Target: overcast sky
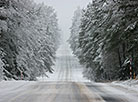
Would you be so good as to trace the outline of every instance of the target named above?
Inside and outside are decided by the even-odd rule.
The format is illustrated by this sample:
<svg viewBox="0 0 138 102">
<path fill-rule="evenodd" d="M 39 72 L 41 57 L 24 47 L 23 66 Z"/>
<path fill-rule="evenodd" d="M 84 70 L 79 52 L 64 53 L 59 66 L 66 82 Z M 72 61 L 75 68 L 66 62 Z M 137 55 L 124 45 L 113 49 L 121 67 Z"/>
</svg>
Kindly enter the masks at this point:
<svg viewBox="0 0 138 102">
<path fill-rule="evenodd" d="M 86 7 L 86 5 L 92 0 L 33 0 L 38 3 L 39 3 L 43 2 L 47 5 L 51 6 L 56 10 L 59 21 L 59 25 L 61 30 L 62 30 L 63 34 L 63 37 L 66 39 L 69 37 L 70 33 L 69 27 L 70 28 L 72 23 L 72 19 L 74 12 L 76 9 L 76 8 L 80 6 L 82 8 Z"/>
</svg>

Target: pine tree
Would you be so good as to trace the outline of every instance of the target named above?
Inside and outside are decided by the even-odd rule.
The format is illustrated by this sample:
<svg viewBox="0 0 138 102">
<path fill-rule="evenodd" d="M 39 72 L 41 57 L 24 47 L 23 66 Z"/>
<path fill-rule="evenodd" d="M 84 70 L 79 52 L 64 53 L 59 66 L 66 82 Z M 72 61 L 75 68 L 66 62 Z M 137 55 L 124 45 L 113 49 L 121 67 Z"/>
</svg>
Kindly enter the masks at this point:
<svg viewBox="0 0 138 102">
<path fill-rule="evenodd" d="M 28 80 L 36 80 L 36 77 L 47 74 L 46 73 L 47 71 L 51 72 L 54 70 L 50 67 L 54 64 L 55 55 L 55 51 L 56 51 L 58 47 L 57 46 L 59 42 L 59 35 L 60 37 L 59 31 L 56 14 L 53 8 L 45 5 L 43 4 L 36 4 L 30 0 L 17 0 L 19 1 L 13 0 L 3 0 L 1 4 L 0 21 L 0 35 L 1 33 L 0 46 L 1 50 L 4 55 L 1 59 L 4 64 L 3 68 L 4 76 L 3 78 L 7 79 L 12 78 L 17 80 L 21 79 Z"/>
<path fill-rule="evenodd" d="M 75 12 L 74 11 L 74 16 L 72 21 L 72 25 L 70 29 L 71 31 L 71 35 L 69 39 L 70 46 L 73 51 L 74 54 L 77 55 L 79 54 L 78 44 L 79 46 L 78 38 L 80 30 L 80 26 L 82 14 L 82 11 L 79 6 Z"/>
</svg>

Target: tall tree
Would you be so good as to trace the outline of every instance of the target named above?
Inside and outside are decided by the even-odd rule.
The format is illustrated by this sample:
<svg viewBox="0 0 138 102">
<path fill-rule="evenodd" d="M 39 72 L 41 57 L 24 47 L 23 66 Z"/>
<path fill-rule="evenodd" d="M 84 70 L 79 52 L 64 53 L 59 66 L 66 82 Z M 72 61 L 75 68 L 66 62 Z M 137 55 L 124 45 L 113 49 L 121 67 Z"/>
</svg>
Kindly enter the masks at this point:
<svg viewBox="0 0 138 102">
<path fill-rule="evenodd" d="M 76 55 L 80 54 L 79 53 L 78 45 L 79 47 L 78 38 L 80 30 L 81 19 L 82 15 L 82 11 L 79 6 L 75 12 L 74 11 L 74 16 L 72 20 L 72 25 L 70 29 L 71 30 L 71 34 L 69 40 L 68 40 L 70 44 L 71 49 L 72 49 L 74 54 Z"/>
<path fill-rule="evenodd" d="M 3 70 L 5 78 L 5 79 L 12 78 L 16 79 L 35 80 L 36 78 L 37 77 L 41 75 L 46 74 L 47 71 L 51 72 L 54 70 L 50 67 L 54 64 L 55 52 L 57 50 L 57 46 L 59 42 L 59 35 L 60 37 L 59 31 L 56 14 L 53 8 L 45 5 L 43 4 L 35 4 L 33 1 L 29 0 L 4 0 L 0 2 L 1 4 L 1 13 L 0 11 L 1 18 L 0 22 L 2 22 L 0 28 L 1 39 L 0 40 L 0 47 L 5 54 L 2 58 L 2 62 L 4 63 Z"/>
<path fill-rule="evenodd" d="M 79 59 L 81 64 L 85 65 L 86 69 L 84 73 L 84 75 L 90 79 L 98 81 L 101 80 L 108 80 L 123 79 L 127 79 L 131 76 L 129 75 L 130 71 L 130 67 L 132 67 L 132 69 L 133 75 L 137 74 L 138 70 L 136 67 L 137 65 L 137 57 L 138 59 L 137 52 L 137 22 L 138 2 L 135 0 L 125 0 L 127 1 L 119 0 L 93 0 L 92 3 L 89 3 L 86 9 L 83 10 L 82 17 L 79 29 L 80 29 L 79 35 L 77 39 L 80 39 L 75 43 L 77 44 L 78 43 L 79 54 L 77 55 Z"/>
</svg>

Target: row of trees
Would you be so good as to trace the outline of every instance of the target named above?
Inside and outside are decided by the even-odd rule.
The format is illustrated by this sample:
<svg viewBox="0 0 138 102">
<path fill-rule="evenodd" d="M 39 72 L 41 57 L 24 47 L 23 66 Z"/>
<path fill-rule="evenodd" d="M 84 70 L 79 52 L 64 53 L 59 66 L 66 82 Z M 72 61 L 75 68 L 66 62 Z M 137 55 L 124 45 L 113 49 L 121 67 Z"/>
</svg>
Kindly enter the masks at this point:
<svg viewBox="0 0 138 102">
<path fill-rule="evenodd" d="M 84 76 L 92 80 L 98 81 L 105 80 L 114 80 L 118 79 L 122 80 L 130 78 L 130 70 L 132 73 L 134 77 L 138 72 L 138 67 L 137 69 L 138 63 L 138 1 L 136 0 L 93 0 L 92 3 L 89 3 L 86 9 L 82 10 L 78 10 L 76 11 L 73 19 L 73 23 L 71 29 L 71 36 L 69 40 L 72 49 L 74 53 L 79 59 L 81 64 L 85 66 Z M 132 70 L 130 68 L 131 66 Z M 79 16 L 78 14 L 79 11 Z"/>
<path fill-rule="evenodd" d="M 55 52 L 58 48 L 60 35 L 60 31 L 58 27 L 58 22 L 56 14 L 53 8 L 45 5 L 43 4 L 36 4 L 31 0 L 0 0 L 0 79 L 14 79 L 18 80 L 22 79 L 27 80 L 35 80 L 36 78 L 37 77 L 41 75 L 45 75 L 48 71 L 52 73 L 53 69 L 51 67 L 54 63 L 55 56 Z"/>
</svg>

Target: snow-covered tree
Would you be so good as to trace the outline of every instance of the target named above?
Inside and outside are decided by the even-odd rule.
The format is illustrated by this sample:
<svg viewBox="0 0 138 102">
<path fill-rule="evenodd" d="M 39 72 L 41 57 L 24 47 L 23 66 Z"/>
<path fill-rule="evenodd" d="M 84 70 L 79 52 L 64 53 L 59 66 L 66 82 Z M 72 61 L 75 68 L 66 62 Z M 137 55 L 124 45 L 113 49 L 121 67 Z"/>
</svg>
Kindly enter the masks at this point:
<svg viewBox="0 0 138 102">
<path fill-rule="evenodd" d="M 70 44 L 71 49 L 72 49 L 74 54 L 76 55 L 80 54 L 79 53 L 78 45 L 79 46 L 78 38 L 80 30 L 81 19 L 82 15 L 82 11 L 79 6 L 75 12 L 74 11 L 74 16 L 72 20 L 72 25 L 70 29 L 71 30 L 71 34 L 69 40 L 68 40 Z"/>
<path fill-rule="evenodd" d="M 57 46 L 59 43 L 59 39 L 60 37 L 56 14 L 53 8 L 45 5 L 43 4 L 36 4 L 31 0 L 4 0 L 0 2 L 1 6 L 0 7 L 1 10 L 0 15 L 0 22 L 2 22 L 0 28 L 1 39 L 0 40 L 0 47 L 4 50 L 2 50 L 5 54 L 2 61 L 3 61 L 4 65 L 4 71 L 3 69 L 4 74 L 7 78 L 22 79 L 31 80 L 35 80 L 37 76 L 41 75 L 46 74 L 47 71 L 52 72 L 53 69 L 50 67 L 54 64 L 55 52 L 58 48 Z"/>
<path fill-rule="evenodd" d="M 137 64 L 137 57 L 138 59 L 137 52 L 137 22 L 138 2 L 135 0 L 104 0 L 93 0 L 92 3 L 89 3 L 86 9 L 83 10 L 81 22 L 79 35 L 77 39 L 79 39 L 79 41 L 75 43 L 80 45 L 78 46 L 79 52 L 78 56 L 80 63 L 86 66 L 86 71 L 85 69 L 84 75 L 90 79 L 97 80 L 97 81 L 102 80 L 126 79 L 130 77 L 129 73 L 130 69 L 129 71 L 130 64 L 125 64 L 126 60 L 131 59 L 131 65 L 133 69 L 133 75 L 138 73 L 138 69 L 136 68 Z"/>
</svg>

